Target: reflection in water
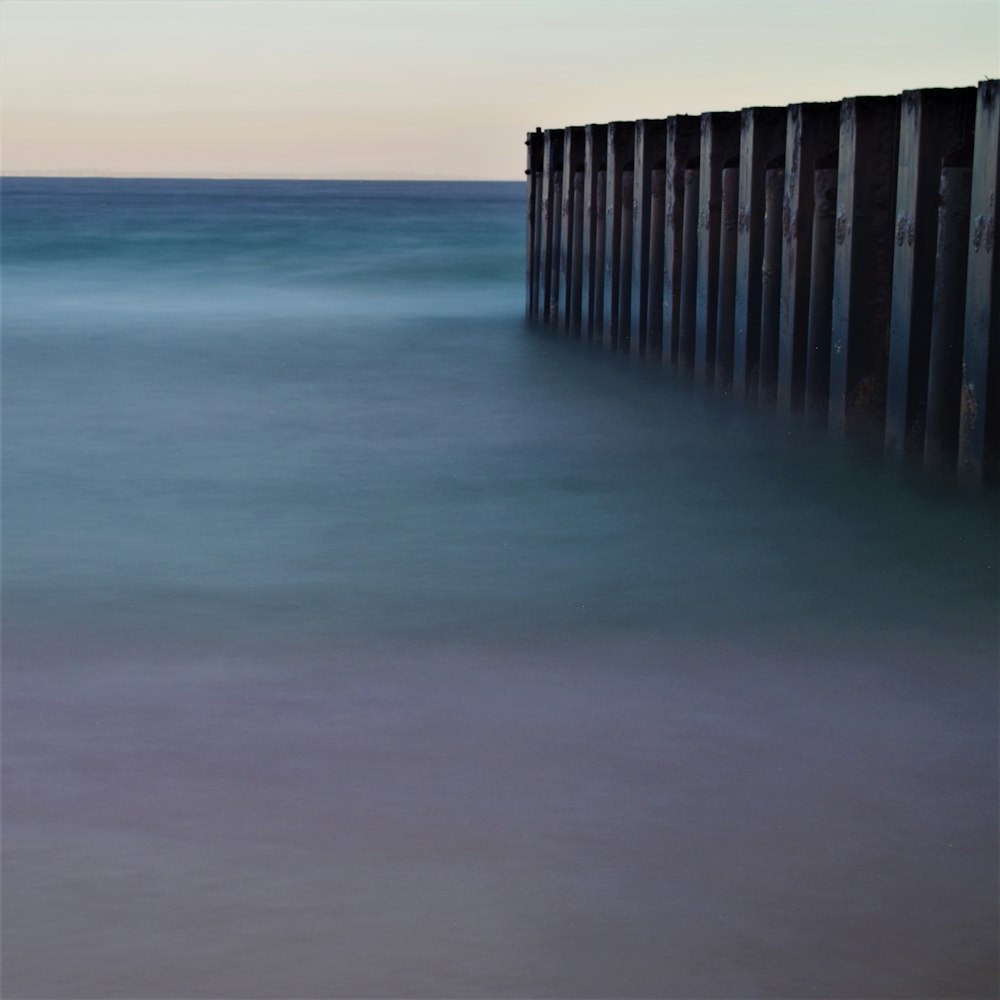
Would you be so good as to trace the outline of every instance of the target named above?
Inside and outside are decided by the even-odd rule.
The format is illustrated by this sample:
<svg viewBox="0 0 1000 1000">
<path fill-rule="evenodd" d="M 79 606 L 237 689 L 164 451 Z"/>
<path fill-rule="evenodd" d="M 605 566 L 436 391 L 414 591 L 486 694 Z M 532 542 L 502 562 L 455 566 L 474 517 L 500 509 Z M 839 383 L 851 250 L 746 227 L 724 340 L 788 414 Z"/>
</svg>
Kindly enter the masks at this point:
<svg viewBox="0 0 1000 1000">
<path fill-rule="evenodd" d="M 996 994 L 997 874 L 996 546 L 992 500 L 923 480 L 899 482 L 866 458 L 773 417 L 742 410 L 654 371 L 521 328 L 521 186 L 506 185 L 5 181 L 4 500 L 4 995 L 10 997 L 982 997 Z"/>
</svg>

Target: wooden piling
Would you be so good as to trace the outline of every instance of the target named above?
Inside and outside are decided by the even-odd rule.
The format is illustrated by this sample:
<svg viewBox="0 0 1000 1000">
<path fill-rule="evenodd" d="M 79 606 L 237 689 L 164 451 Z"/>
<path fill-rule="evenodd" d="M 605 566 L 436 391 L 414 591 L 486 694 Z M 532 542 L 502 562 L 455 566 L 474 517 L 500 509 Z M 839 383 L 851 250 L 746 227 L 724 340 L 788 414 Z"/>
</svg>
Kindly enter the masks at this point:
<svg viewBox="0 0 1000 1000">
<path fill-rule="evenodd" d="M 597 174 L 596 191 L 594 249 L 595 256 L 592 272 L 594 280 L 594 295 L 593 302 L 591 339 L 594 344 L 600 345 L 604 338 L 604 311 L 606 280 L 606 272 L 607 178 L 606 169 L 600 169 Z"/>
<path fill-rule="evenodd" d="M 995 245 L 1000 226 L 1000 81 L 988 80 L 979 84 L 977 100 L 966 293 L 958 467 L 963 477 L 996 481 L 1000 476 L 1000 259 Z"/>
<path fill-rule="evenodd" d="M 764 249 L 765 172 L 768 167 L 783 167 L 787 108 L 759 107 L 745 109 L 741 112 L 739 206 L 737 230 L 737 261 L 735 303 L 732 392 L 736 398 L 756 398 L 760 350 L 760 328 L 762 313 L 762 273 Z"/>
<path fill-rule="evenodd" d="M 1000 189 L 1000 82 L 986 81 L 978 88 L 909 91 L 899 98 L 849 98 L 842 101 L 574 127 L 530 133 L 526 140 L 526 315 L 589 341 L 682 369 L 720 392 L 798 412 L 838 434 L 871 432 L 891 458 L 922 455 L 927 465 L 952 467 L 977 479 L 1000 478 L 1000 270 L 994 249 Z"/>
<path fill-rule="evenodd" d="M 782 223 L 782 280 L 777 381 L 773 381 L 775 373 L 761 368 L 761 397 L 767 402 L 775 395 L 779 410 L 786 412 L 802 410 L 804 397 L 809 311 L 814 183 L 813 176 L 816 161 L 837 152 L 840 106 L 836 103 L 802 103 L 789 106 L 786 128 L 785 183 Z"/>
<path fill-rule="evenodd" d="M 837 173 L 836 156 L 820 162 L 814 172 L 814 185 L 809 307 L 805 395 L 805 411 L 811 422 L 825 425 L 828 409 L 832 320 L 834 261 L 836 239 L 835 228 L 837 209 Z"/>
<path fill-rule="evenodd" d="M 558 235 L 559 231 L 557 209 L 561 199 L 555 192 L 556 174 L 561 174 L 563 133 L 562 129 L 547 129 L 543 134 L 543 164 L 542 195 L 543 213 L 541 239 L 541 261 L 542 319 L 547 323 L 554 321 L 556 317 L 552 308 L 554 302 L 558 311 Z M 553 288 L 554 276 L 557 284 Z"/>
<path fill-rule="evenodd" d="M 618 305 L 618 340 L 617 349 L 628 353 L 631 345 L 632 325 L 632 235 L 634 214 L 628 208 L 633 204 L 635 193 L 635 171 L 631 169 L 622 170 L 622 238 L 618 277 L 619 296 Z"/>
<path fill-rule="evenodd" d="M 700 119 L 701 141 L 699 170 L 698 263 L 696 306 L 696 338 L 694 368 L 696 380 L 712 385 L 714 374 L 717 327 L 719 249 L 721 229 L 721 177 L 723 166 L 730 162 L 738 162 L 740 118 L 739 112 L 707 112 Z"/>
<path fill-rule="evenodd" d="M 560 266 L 560 284 L 563 300 L 560 315 L 560 327 L 565 333 L 571 329 L 572 321 L 574 288 L 572 279 L 574 267 L 573 252 L 575 237 L 573 226 L 576 215 L 574 200 L 575 187 L 574 178 L 577 171 L 583 171 L 585 160 L 585 131 L 583 127 L 571 126 L 564 129 L 562 170 L 563 180 L 561 203 Z"/>
<path fill-rule="evenodd" d="M 612 122 L 607 127 L 605 238 L 605 275 L 603 325 L 603 338 L 613 349 L 618 347 L 622 297 L 621 276 L 623 251 L 622 234 L 623 207 L 622 202 L 623 175 L 627 166 L 630 170 L 634 154 L 634 124 L 630 122 Z M 631 242 L 627 253 L 631 257 Z"/>
<path fill-rule="evenodd" d="M 735 316 L 740 169 L 736 166 L 723 168 L 721 178 L 721 216 L 718 291 L 716 357 L 715 384 L 720 391 L 727 393 L 731 391 L 733 366 Z"/>
<path fill-rule="evenodd" d="M 526 273 L 526 319 L 533 320 L 538 316 L 538 278 L 539 270 L 537 230 L 541 197 L 541 184 L 543 157 L 542 136 L 540 130 L 536 129 L 535 133 L 528 133 L 525 143 L 527 148 L 526 155 Z"/>
<path fill-rule="evenodd" d="M 680 347 L 681 333 L 682 268 L 685 194 L 685 171 L 693 159 L 697 161 L 700 145 L 700 119 L 696 116 L 670 116 L 666 121 L 665 193 L 664 198 L 662 358 L 664 364 L 677 365 Z"/>
<path fill-rule="evenodd" d="M 542 265 L 545 235 L 543 190 L 544 186 L 544 171 L 540 169 L 535 172 L 534 193 L 534 232 L 533 237 L 535 250 L 532 262 L 532 269 L 533 285 L 531 295 L 532 320 L 539 320 L 542 310 L 542 298 L 544 283 L 542 272 Z"/>
<path fill-rule="evenodd" d="M 680 324 L 677 354 L 677 367 L 688 374 L 694 371 L 696 342 L 698 271 L 698 216 L 699 212 L 698 195 L 700 185 L 698 168 L 687 168 L 683 176 L 683 210 L 680 309 Z"/>
<path fill-rule="evenodd" d="M 779 166 L 765 170 L 765 202 L 763 251 L 761 277 L 761 311 L 759 355 L 756 368 L 750 368 L 747 373 L 749 387 L 748 396 L 752 401 L 762 398 L 769 403 L 773 403 L 778 368 L 782 278 L 782 231 L 785 170 Z"/>
<path fill-rule="evenodd" d="M 653 171 L 665 164 L 666 120 L 640 120 L 635 123 L 634 135 L 632 217 L 630 321 L 629 326 L 629 351 L 640 356 L 645 355 L 647 349 L 652 219 L 652 197 Z"/>
<path fill-rule="evenodd" d="M 598 288 L 603 288 L 603 228 L 604 212 L 603 203 L 605 196 L 601 175 L 606 169 L 607 126 L 590 124 L 585 127 L 584 205 L 583 230 L 583 273 L 585 310 L 583 321 L 583 327 L 588 340 L 594 336 L 595 326 L 600 329 L 601 309 L 595 305 Z M 602 263 L 598 265 L 598 246 Z M 598 241 L 598 227 L 602 237 Z"/>
<path fill-rule="evenodd" d="M 661 168 L 651 171 L 650 237 L 649 248 L 649 279 L 647 299 L 647 324 L 646 357 L 653 360 L 662 359 L 663 353 L 664 241 L 666 170 Z"/>
<path fill-rule="evenodd" d="M 585 198 L 584 189 L 584 170 L 575 170 L 572 176 L 573 195 L 572 248 L 570 262 L 571 266 L 568 307 L 569 323 L 569 331 L 576 337 L 580 337 L 582 324 L 583 270 L 583 236 L 584 202 Z"/>
<path fill-rule="evenodd" d="M 892 290 L 885 432 L 885 455 L 899 461 L 922 447 L 925 426 L 932 302 L 936 251 L 937 197 L 943 156 L 962 147 L 972 136 L 975 110 L 975 91 L 972 87 L 951 90 L 933 89 L 904 92 L 901 98 L 899 157 Z"/>
<path fill-rule="evenodd" d="M 559 321 L 560 299 L 561 253 L 561 239 L 562 229 L 557 219 L 553 219 L 552 230 L 552 244 L 550 258 L 550 270 L 549 281 L 550 293 L 548 322 L 555 326 Z M 562 202 L 563 180 L 563 174 L 561 169 L 555 171 L 551 188 L 552 193 L 553 213 L 557 211 Z"/>
<path fill-rule="evenodd" d="M 926 424 L 924 439 L 924 462 L 930 468 L 945 469 L 954 465 L 957 449 L 960 418 L 962 348 L 966 302 L 969 219 L 972 182 L 972 166 L 947 165 L 942 168 L 940 181 L 934 292 L 931 325 Z"/>
<path fill-rule="evenodd" d="M 839 434 L 851 433 L 872 436 L 883 433 L 892 275 L 896 180 L 898 161 L 899 100 L 895 97 L 855 97 L 842 101 L 839 136 L 829 393 L 827 427 Z"/>
</svg>

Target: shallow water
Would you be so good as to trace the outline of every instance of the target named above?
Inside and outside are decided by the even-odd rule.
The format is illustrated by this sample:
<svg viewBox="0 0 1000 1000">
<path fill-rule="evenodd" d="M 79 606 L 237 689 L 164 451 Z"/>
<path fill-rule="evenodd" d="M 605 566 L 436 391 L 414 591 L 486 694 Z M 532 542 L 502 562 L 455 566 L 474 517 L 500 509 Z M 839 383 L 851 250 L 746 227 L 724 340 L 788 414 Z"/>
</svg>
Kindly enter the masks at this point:
<svg viewBox="0 0 1000 1000">
<path fill-rule="evenodd" d="M 4 652 L 3 979 L 4 997 L 985 997 L 997 994 L 997 583 L 995 498 L 884 470 L 871 456 L 695 389 L 672 375 L 523 327 L 523 190 L 519 184 L 9 181 L 3 183 Z"/>
</svg>

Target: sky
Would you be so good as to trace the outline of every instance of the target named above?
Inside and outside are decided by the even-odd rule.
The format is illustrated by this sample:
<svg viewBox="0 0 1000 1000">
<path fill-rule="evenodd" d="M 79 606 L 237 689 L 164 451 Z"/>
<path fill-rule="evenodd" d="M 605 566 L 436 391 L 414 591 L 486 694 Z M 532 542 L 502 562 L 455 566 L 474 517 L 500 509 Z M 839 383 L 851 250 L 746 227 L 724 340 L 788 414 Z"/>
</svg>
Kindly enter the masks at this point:
<svg viewBox="0 0 1000 1000">
<path fill-rule="evenodd" d="M 524 169 L 524 134 L 533 129 L 823 100 L 933 86 L 966 86 L 1000 74 L 1000 2 L 996 0 L 592 0 L 362 0 L 4 0 L 0 5 L 0 169 L 4 175 L 520 179 Z"/>
</svg>

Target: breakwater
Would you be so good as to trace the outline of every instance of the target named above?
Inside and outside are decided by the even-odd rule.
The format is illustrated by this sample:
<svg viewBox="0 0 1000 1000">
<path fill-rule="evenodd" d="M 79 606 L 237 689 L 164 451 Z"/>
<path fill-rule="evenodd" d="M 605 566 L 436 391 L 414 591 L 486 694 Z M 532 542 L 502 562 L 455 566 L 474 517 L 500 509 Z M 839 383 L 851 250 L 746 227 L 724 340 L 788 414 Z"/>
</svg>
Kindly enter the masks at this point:
<svg viewBox="0 0 1000 1000">
<path fill-rule="evenodd" d="M 957 471 L 966 478 L 995 482 L 1000 468 L 1000 272 L 994 247 L 999 203 L 1000 81 L 987 80 L 972 88 L 911 90 L 898 96 L 870 97 L 541 130 L 527 134 L 526 316 L 598 345 L 673 367 L 734 398 L 801 415 L 835 433 L 867 435 L 881 441 L 889 458 Z"/>
</svg>

